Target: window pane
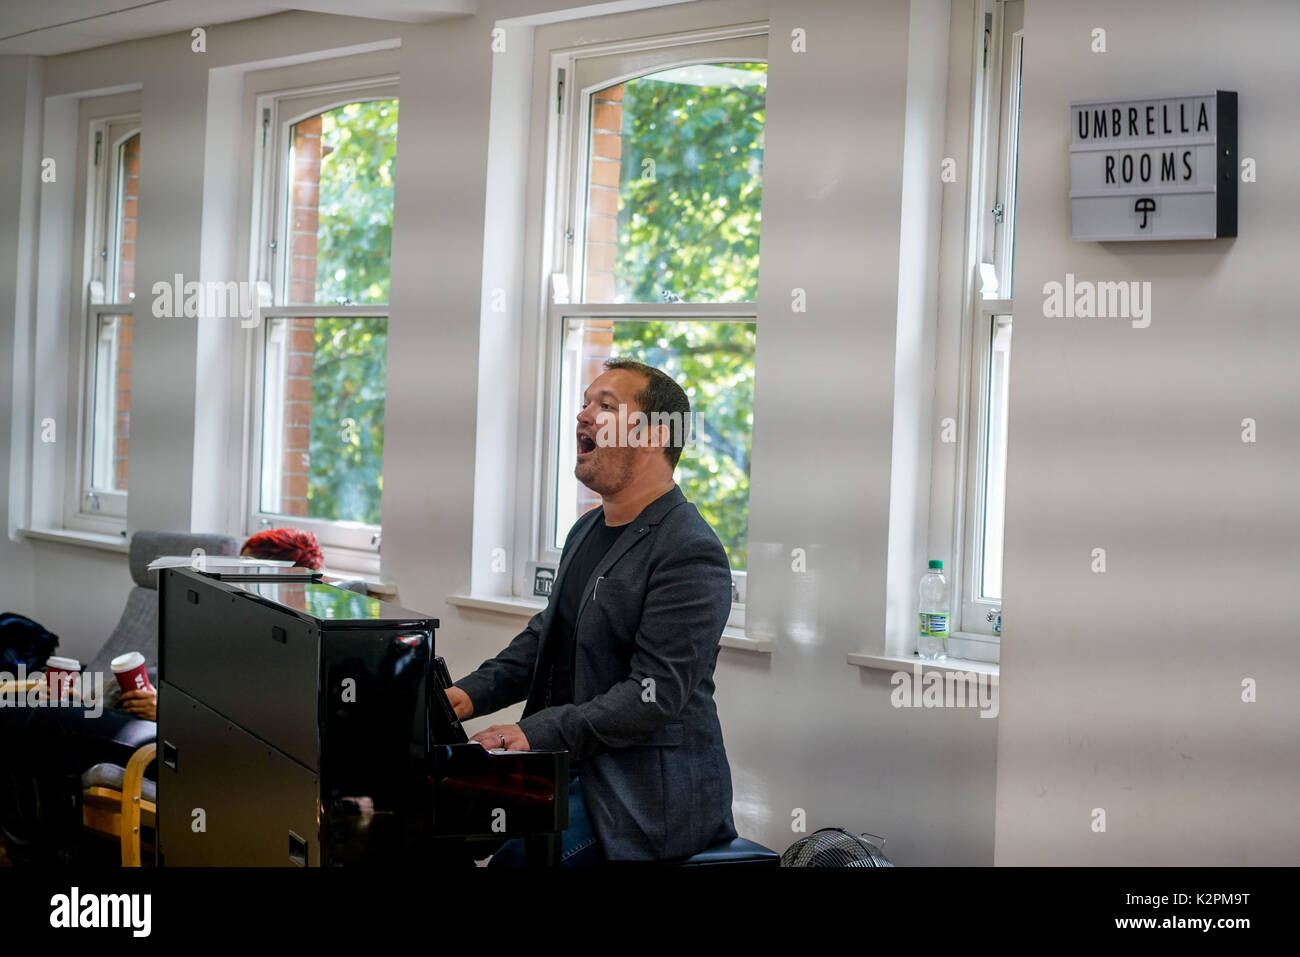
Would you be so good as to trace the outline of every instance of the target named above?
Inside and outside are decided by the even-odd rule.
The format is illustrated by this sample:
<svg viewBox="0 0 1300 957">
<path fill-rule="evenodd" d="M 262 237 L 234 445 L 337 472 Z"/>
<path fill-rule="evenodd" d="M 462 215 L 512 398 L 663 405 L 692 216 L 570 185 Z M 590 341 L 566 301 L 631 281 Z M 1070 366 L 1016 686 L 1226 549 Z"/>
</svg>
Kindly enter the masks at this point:
<svg viewBox="0 0 1300 957">
<path fill-rule="evenodd" d="M 387 303 L 389 295 L 390 258 L 398 116 L 397 99 L 353 103 L 306 118 L 291 127 L 290 183 L 287 191 L 288 251 L 284 292 L 288 303 Z"/>
<path fill-rule="evenodd" d="M 386 318 L 281 318 L 268 319 L 265 361 L 260 508 L 263 512 L 328 520 L 380 524 L 386 370 Z"/>
<path fill-rule="evenodd" d="M 735 571 L 747 568 L 748 495 L 753 419 L 755 328 L 753 322 L 653 321 L 610 319 L 567 319 L 562 360 L 558 453 L 555 549 L 560 549 L 571 525 L 582 513 L 600 503 L 600 498 L 574 478 L 576 421 L 583 391 L 603 370 L 602 361 L 613 356 L 636 359 L 663 370 L 681 384 L 692 404 L 693 432 L 677 466 L 676 479 L 688 499 L 694 503 L 721 539 Z"/>
<path fill-rule="evenodd" d="M 1010 315 L 993 317 L 990 352 L 985 487 L 981 597 L 1000 601 L 1001 594 L 1006 468 L 1006 443 L 1008 412 L 1009 356 L 1012 328 Z"/>
<path fill-rule="evenodd" d="M 91 426 L 91 488 L 100 491 L 126 491 L 129 436 L 132 334 L 132 317 L 128 315 L 100 315 L 96 321 Z"/>
<path fill-rule="evenodd" d="M 137 212 L 139 188 L 140 134 L 136 133 L 119 145 L 117 159 L 117 182 L 113 184 L 112 200 L 114 205 L 111 268 L 107 293 L 110 302 L 121 303 L 134 301 L 135 257 Z"/>
<path fill-rule="evenodd" d="M 583 285 L 586 302 L 732 302 L 757 300 L 766 80 L 765 63 L 729 63 L 679 67 L 632 79 L 593 93 L 590 104 L 589 176 Z"/>
<path fill-rule="evenodd" d="M 1006 267 L 1007 281 L 1005 299 L 1013 298 L 1015 227 L 1018 193 L 1018 156 L 1021 108 L 1023 44 L 1017 44 L 1017 52 L 1014 63 L 1011 83 L 1014 89 L 1012 98 L 1014 106 L 1009 125 L 1008 190 L 1010 198 L 1009 208 L 1011 213 L 1007 221 Z"/>
</svg>

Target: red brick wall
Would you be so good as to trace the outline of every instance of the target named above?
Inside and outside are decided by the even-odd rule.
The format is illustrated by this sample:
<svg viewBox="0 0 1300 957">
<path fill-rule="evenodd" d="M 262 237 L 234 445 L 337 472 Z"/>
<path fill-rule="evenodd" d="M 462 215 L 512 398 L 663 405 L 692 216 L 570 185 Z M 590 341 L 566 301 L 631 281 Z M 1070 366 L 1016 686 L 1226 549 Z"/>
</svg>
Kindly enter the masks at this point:
<svg viewBox="0 0 1300 957">
<path fill-rule="evenodd" d="M 319 208 L 319 184 L 322 155 L 321 148 L 322 117 L 318 115 L 299 122 L 294 128 L 294 161 L 290 218 L 289 267 L 289 285 L 287 302 L 291 304 L 313 303 L 316 296 Z"/>
<path fill-rule="evenodd" d="M 290 318 L 287 340 L 288 357 L 286 370 L 283 449 L 281 497 L 282 514 L 306 516 L 308 512 L 307 490 L 310 471 L 310 444 L 312 413 L 312 375 L 314 364 L 314 322 L 311 318 Z"/>
<path fill-rule="evenodd" d="M 624 84 L 619 84 L 597 92 L 594 96 L 592 122 L 590 183 L 587 208 L 586 239 L 585 302 L 613 302 L 615 298 L 615 264 L 618 246 L 617 224 L 622 146 L 622 103 Z"/>
<path fill-rule="evenodd" d="M 312 414 L 312 377 L 314 365 L 314 319 L 294 318 L 289 321 L 287 344 L 288 354 L 285 391 L 281 510 L 284 514 L 304 516 L 308 514 L 307 490 L 310 473 L 310 441 Z M 299 122 L 294 128 L 294 161 L 290 218 L 288 296 L 287 303 L 310 303 L 316 300 L 319 211 L 319 185 L 322 155 L 320 115 Z"/>
<path fill-rule="evenodd" d="M 121 246 L 119 252 L 117 302 L 128 302 L 134 297 L 135 249 L 139 184 L 140 143 L 142 137 L 137 133 L 124 143 L 122 149 L 122 163 L 124 179 L 123 205 L 120 211 L 121 229 Z"/>
<path fill-rule="evenodd" d="M 116 413 L 114 441 L 114 466 L 115 488 L 125 491 L 127 486 L 129 439 L 133 329 L 132 316 L 125 315 L 118 317 L 118 351 Z"/>
<path fill-rule="evenodd" d="M 141 135 L 137 133 L 123 144 L 122 166 L 124 176 L 122 206 L 119 212 L 121 224 L 121 242 L 119 248 L 116 302 L 127 302 L 134 298 L 135 263 Z M 132 316 L 120 316 L 118 320 L 118 356 L 114 434 L 114 488 L 127 490 L 133 332 Z"/>
<path fill-rule="evenodd" d="M 616 297 L 615 269 L 618 246 L 617 218 L 619 210 L 619 190 L 622 153 L 622 102 L 625 84 L 621 83 L 596 92 L 593 98 L 591 161 L 587 210 L 585 253 L 585 302 L 614 302 Z M 603 361 L 613 355 L 613 322 L 609 320 L 588 320 L 584 327 L 579 375 L 582 381 L 574 384 L 577 395 L 603 372 Z M 579 515 L 600 504 L 600 496 L 579 483 L 576 507 Z"/>
</svg>

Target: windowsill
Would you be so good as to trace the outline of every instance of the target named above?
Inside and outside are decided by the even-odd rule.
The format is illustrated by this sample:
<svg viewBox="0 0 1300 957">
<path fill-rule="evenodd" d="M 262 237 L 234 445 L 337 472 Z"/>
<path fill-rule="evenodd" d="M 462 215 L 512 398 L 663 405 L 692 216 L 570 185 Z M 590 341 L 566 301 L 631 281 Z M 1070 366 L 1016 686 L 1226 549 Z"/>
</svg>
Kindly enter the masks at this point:
<svg viewBox="0 0 1300 957">
<path fill-rule="evenodd" d="M 446 595 L 446 601 L 453 606 L 499 612 L 524 617 L 531 617 L 544 608 L 546 603 L 539 599 L 529 599 L 507 596 L 475 596 L 464 594 Z"/>
<path fill-rule="evenodd" d="M 521 617 L 530 617 L 542 610 L 546 603 L 540 600 L 505 596 L 475 596 L 463 594 L 446 595 L 446 601 L 453 606 L 498 612 Z M 741 628 L 725 627 L 719 644 L 725 647 L 759 653 L 772 653 L 772 640 L 747 636 Z"/>
<path fill-rule="evenodd" d="M 121 536 L 66 529 L 20 529 L 20 534 L 25 538 L 41 541 L 50 541 L 68 545 L 74 545 L 122 554 L 129 554 L 129 542 Z"/>
<path fill-rule="evenodd" d="M 20 529 L 20 534 L 28 539 L 80 546 L 121 554 L 129 554 L 130 542 L 120 536 L 69 529 Z M 327 577 L 349 581 L 363 580 L 375 596 L 394 596 L 397 591 L 396 583 L 384 580 L 372 573 L 365 571 L 353 571 L 328 566 L 323 571 Z"/>
<path fill-rule="evenodd" d="M 771 654 L 773 650 L 773 643 L 771 639 L 752 637 L 748 635 L 741 629 L 729 626 L 724 629 L 720 644 L 724 647 L 764 654 Z"/>
<path fill-rule="evenodd" d="M 356 548 L 322 544 L 321 549 L 326 565 L 324 571 L 329 574 L 382 584 L 380 558 L 379 553 L 373 549 Z"/>
<path fill-rule="evenodd" d="M 992 686 L 999 685 L 1000 666 L 998 663 L 957 658 L 935 659 L 923 659 L 916 656 L 893 656 L 850 653 L 847 657 L 848 662 L 859 667 L 895 672 L 903 666 L 914 666 L 919 664 L 924 672 L 971 672 L 990 676 Z"/>
<path fill-rule="evenodd" d="M 395 582 L 385 580 L 374 574 L 362 571 L 353 571 L 327 566 L 321 570 L 326 581 L 332 580 L 349 582 L 360 581 L 365 583 L 371 595 L 377 597 L 391 597 L 397 594 L 397 586 Z"/>
</svg>

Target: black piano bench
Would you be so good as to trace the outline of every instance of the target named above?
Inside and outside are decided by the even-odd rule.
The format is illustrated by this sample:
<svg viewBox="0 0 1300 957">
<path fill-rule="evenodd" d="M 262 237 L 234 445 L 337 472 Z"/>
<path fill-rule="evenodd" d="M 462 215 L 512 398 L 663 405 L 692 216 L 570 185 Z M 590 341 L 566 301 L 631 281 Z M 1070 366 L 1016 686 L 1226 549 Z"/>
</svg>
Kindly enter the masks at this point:
<svg viewBox="0 0 1300 957">
<path fill-rule="evenodd" d="M 737 837 L 732 839 L 719 842 L 690 857 L 669 862 L 677 866 L 726 866 L 779 867 L 781 855 L 765 846 Z"/>
</svg>

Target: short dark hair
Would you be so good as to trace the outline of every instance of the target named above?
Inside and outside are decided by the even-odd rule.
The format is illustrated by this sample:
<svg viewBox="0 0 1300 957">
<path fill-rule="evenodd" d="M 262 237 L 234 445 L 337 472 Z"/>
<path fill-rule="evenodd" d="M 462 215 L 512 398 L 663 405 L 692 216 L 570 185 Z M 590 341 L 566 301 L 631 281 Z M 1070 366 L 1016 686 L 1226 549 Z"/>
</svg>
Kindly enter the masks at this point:
<svg viewBox="0 0 1300 957">
<path fill-rule="evenodd" d="M 671 376 L 659 369 L 633 359 L 615 357 L 605 361 L 603 365 L 606 370 L 620 369 L 640 373 L 647 381 L 647 385 L 634 396 L 641 409 L 649 418 L 651 424 L 657 424 L 655 414 L 666 415 L 669 428 L 669 439 L 664 451 L 672 467 L 676 468 L 689 434 L 691 418 L 690 402 L 684 390 Z"/>
</svg>

